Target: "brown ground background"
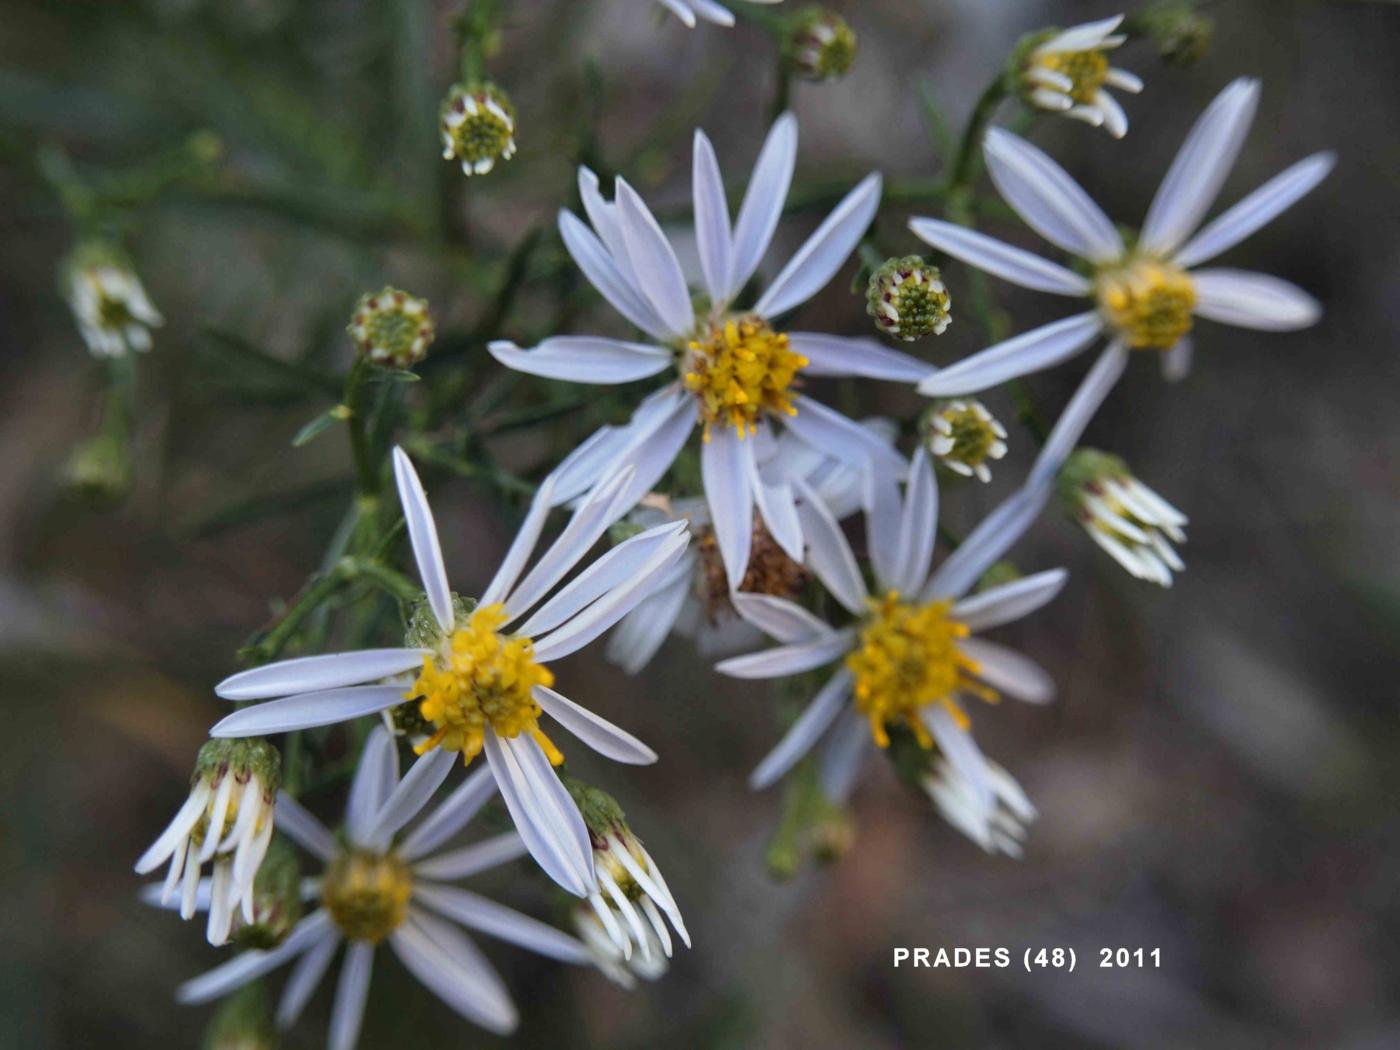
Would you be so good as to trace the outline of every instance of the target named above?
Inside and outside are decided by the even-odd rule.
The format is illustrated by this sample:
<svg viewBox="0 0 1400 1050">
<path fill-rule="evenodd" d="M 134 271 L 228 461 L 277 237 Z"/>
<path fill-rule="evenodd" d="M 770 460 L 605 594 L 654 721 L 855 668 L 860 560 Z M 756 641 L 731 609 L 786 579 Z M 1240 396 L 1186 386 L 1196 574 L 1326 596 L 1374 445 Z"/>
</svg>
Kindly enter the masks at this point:
<svg viewBox="0 0 1400 1050">
<path fill-rule="evenodd" d="M 1261 116 L 1225 195 L 1231 200 L 1314 148 L 1337 148 L 1342 162 L 1320 192 L 1229 257 L 1302 283 L 1328 305 L 1317 329 L 1283 338 L 1202 325 L 1194 378 L 1169 390 L 1146 365 L 1133 371 L 1089 432 L 1192 516 L 1187 573 L 1169 593 L 1130 581 L 1066 524 L 1049 518 L 1017 554 L 1022 566 L 1071 565 L 1071 585 L 1049 612 L 1007 634 L 1054 670 L 1062 696 L 1052 709 L 1006 708 L 978 721 L 986 749 L 1016 771 L 1043 812 L 1023 863 L 983 856 L 881 772 L 856 797 L 856 847 L 841 865 L 774 885 L 761 866 L 779 798 L 749 794 L 743 779 L 778 731 L 769 692 L 717 679 L 680 643 L 633 683 L 590 654 L 565 667 L 569 693 L 636 731 L 664 756 L 655 769 L 583 768 L 615 791 L 668 874 L 696 941 L 664 982 L 632 994 L 489 944 L 526 1016 L 516 1045 L 587 1047 L 1380 1047 L 1400 1044 L 1397 658 L 1397 314 L 1400 9 L 1390 3 L 1241 0 L 1215 5 L 1220 31 L 1210 58 L 1187 73 L 1165 69 L 1140 45 L 1122 58 L 1149 81 L 1124 144 L 1076 125 L 1043 125 L 1036 134 L 1116 216 L 1138 217 L 1196 111 L 1236 74 L 1265 77 Z M 173 1006 L 171 988 L 215 959 L 196 930 L 137 905 L 131 863 L 177 806 L 195 749 L 220 707 L 209 691 L 249 632 L 311 571 L 340 510 L 332 498 L 275 519 L 191 539 L 191 526 L 238 495 L 346 470 L 338 441 L 288 448 L 315 406 L 236 406 L 196 347 L 201 326 L 224 326 L 287 356 L 321 340 L 329 360 L 346 352 L 333 335 L 359 291 L 391 279 L 429 296 L 448 330 L 467 328 L 481 308 L 463 246 L 493 259 L 566 197 L 580 53 L 603 62 L 608 82 L 601 141 L 619 162 L 660 114 L 676 112 L 676 135 L 628 162 L 654 200 L 683 201 L 693 122 L 711 130 L 727 173 L 740 176 L 757 150 L 773 85 L 768 46 L 756 29 L 686 31 L 639 0 L 516 3 L 497 70 L 522 111 L 521 155 L 491 183 L 465 187 L 433 156 L 431 113 L 452 72 L 447 3 L 150 0 L 129 5 L 6 1 L 0 49 L 0 621 L 0 1045 L 19 1048 L 195 1046 L 206 1013 Z M 68 245 L 62 217 L 27 167 L 35 143 L 54 140 L 92 164 L 128 163 L 203 126 L 225 138 L 230 165 L 282 194 L 255 206 L 179 193 L 144 215 L 133 244 L 153 298 L 170 319 L 144 369 L 139 486 L 125 510 L 94 514 L 63 498 L 55 478 L 72 444 L 92 425 L 96 373 L 54 288 L 54 266 Z M 1021 31 L 1106 14 L 1103 4 L 1001 0 L 854 0 L 843 5 L 862 37 L 858 67 L 843 83 L 796 90 L 803 137 L 799 178 L 935 174 L 914 87 L 924 77 L 955 121 Z M 381 962 L 363 1046 L 497 1044 L 459 1022 L 391 963 Z M 484 487 L 437 485 L 450 566 L 483 583 L 511 530 Z M 1077 973 L 892 970 L 893 946 L 1044 946 L 1076 947 Z M 387 236 L 352 188 L 377 181 L 430 231 Z M 1023 440 L 988 492 L 946 499 L 960 528 L 1013 484 L 1029 460 Z M 861 304 L 836 281 L 803 322 L 862 332 Z M 1161 971 L 1098 970 L 1096 947 L 1161 947 Z M 1045 405 L 1062 405 L 1084 364 L 1032 381 Z M 998 288 L 1024 328 L 1058 304 Z M 329 998 L 324 992 L 288 1046 L 319 1046 Z M 537 912 L 544 900 L 532 880 L 500 878 L 501 895 Z M 966 319 L 938 344 L 942 361 L 978 348 Z M 868 389 L 866 407 L 909 410 L 907 394 Z M 882 213 L 885 237 L 913 251 L 894 206 Z"/>
</svg>

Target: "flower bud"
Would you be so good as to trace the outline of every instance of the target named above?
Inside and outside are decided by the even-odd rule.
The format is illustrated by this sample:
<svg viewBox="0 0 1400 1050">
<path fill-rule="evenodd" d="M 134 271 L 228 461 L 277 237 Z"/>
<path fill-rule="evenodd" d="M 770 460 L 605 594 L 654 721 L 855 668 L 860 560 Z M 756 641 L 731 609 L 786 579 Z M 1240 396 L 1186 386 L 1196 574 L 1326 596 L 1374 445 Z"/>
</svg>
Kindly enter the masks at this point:
<svg viewBox="0 0 1400 1050">
<path fill-rule="evenodd" d="M 1123 459 L 1094 449 L 1080 448 L 1071 455 L 1056 478 L 1056 489 L 1070 518 L 1080 523 L 1092 539 L 1135 577 L 1170 587 L 1173 571 L 1182 571 L 1185 566 L 1172 545 L 1184 543 L 1187 517 L 1145 485 L 1135 479 Z"/>
<path fill-rule="evenodd" d="M 1198 11 L 1193 3 L 1181 2 L 1167 2 L 1139 11 L 1135 18 L 1136 23 L 1155 45 L 1163 62 L 1178 67 L 1187 67 L 1201 61 L 1207 54 L 1213 40 L 1215 25 L 1214 19 Z"/>
<path fill-rule="evenodd" d="M 798 13 L 792 20 L 786 45 L 791 67 L 798 76 L 813 80 L 839 78 L 847 73 L 854 61 L 857 48 L 857 37 L 849 25 L 839 14 L 814 5 Z"/>
<path fill-rule="evenodd" d="M 81 245 L 63 264 L 63 283 L 66 296 L 90 353 L 98 357 L 119 357 L 133 351 L 146 352 L 152 347 L 151 329 L 165 323 L 147 296 L 143 286 L 124 254 L 109 243 L 93 241 Z"/>
<path fill-rule="evenodd" d="M 672 955 L 672 939 L 662 912 L 687 948 L 691 942 L 677 906 L 655 862 L 627 824 L 624 813 L 616 801 L 605 792 L 567 777 L 565 781 L 590 833 L 599 888 L 575 909 L 575 925 L 585 944 L 589 946 L 600 969 L 617 982 L 630 988 L 634 974 L 650 981 L 666 971 L 666 959 Z"/>
<path fill-rule="evenodd" d="M 280 753 L 260 738 L 209 740 L 200 750 L 188 798 L 168 827 L 136 864 L 137 874 L 146 874 L 169 860 L 169 869 L 158 900 L 169 905 L 180 887 L 180 915 L 187 920 L 195 913 L 201 897 L 201 867 L 213 860 L 212 875 L 207 886 L 208 921 L 207 936 L 211 944 L 220 945 L 228 940 L 236 907 L 246 921 L 254 920 L 254 882 L 273 836 L 275 798 L 280 784 Z"/>
<path fill-rule="evenodd" d="M 440 121 L 444 159 L 459 159 L 464 175 L 488 174 L 498 161 L 511 158 L 517 149 L 514 136 L 516 128 L 515 110 L 505 93 L 490 81 L 454 85 L 441 106 Z"/>
<path fill-rule="evenodd" d="M 435 326 L 426 301 L 395 288 L 387 286 L 379 292 L 363 295 L 358 302 L 347 330 L 360 353 L 375 365 L 406 370 L 424 359 L 435 334 Z"/>
<path fill-rule="evenodd" d="M 204 1050 L 276 1050 L 278 1042 L 267 992 L 261 981 L 254 981 L 231 993 L 223 1002 L 206 1029 L 201 1045 Z"/>
<path fill-rule="evenodd" d="M 936 403 L 926 415 L 926 438 L 929 450 L 936 459 L 956 473 L 970 477 L 974 476 L 984 483 L 990 481 L 991 472 L 987 462 L 1001 459 L 1007 453 L 1006 430 L 979 401 L 971 397 Z"/>
<path fill-rule="evenodd" d="M 80 445 L 71 453 L 64 467 L 64 478 L 70 490 L 90 506 L 101 509 L 115 506 L 124 500 L 130 489 L 132 478 L 132 469 L 127 445 L 123 436 L 113 433 L 103 433 Z"/>
<path fill-rule="evenodd" d="M 867 290 L 867 312 L 874 319 L 879 330 L 889 336 L 906 341 L 912 341 L 931 332 L 937 335 L 942 335 L 951 322 L 951 300 L 938 268 L 926 263 L 920 256 L 913 255 L 889 259 L 871 274 Z"/>
<path fill-rule="evenodd" d="M 239 947 L 264 950 L 276 947 L 285 940 L 302 916 L 303 908 L 300 864 L 295 850 L 280 837 L 272 842 L 253 883 L 251 916 L 239 914 L 233 932 L 233 940 Z"/>
</svg>

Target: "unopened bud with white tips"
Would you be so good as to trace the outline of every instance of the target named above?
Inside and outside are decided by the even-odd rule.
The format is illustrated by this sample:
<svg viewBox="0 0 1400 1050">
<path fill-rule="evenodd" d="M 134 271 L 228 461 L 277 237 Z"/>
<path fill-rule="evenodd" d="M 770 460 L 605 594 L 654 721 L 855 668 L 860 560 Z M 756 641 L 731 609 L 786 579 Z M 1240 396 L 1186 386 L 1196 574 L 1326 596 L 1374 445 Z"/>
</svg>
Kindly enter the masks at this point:
<svg viewBox="0 0 1400 1050">
<path fill-rule="evenodd" d="M 1056 478 L 1056 488 L 1068 514 L 1083 527 L 1092 539 L 1135 577 L 1170 587 L 1174 572 L 1184 571 L 1185 565 L 1172 544 L 1184 544 L 1187 517 L 1142 482 L 1137 480 L 1121 457 L 1083 447 L 1072 454 Z"/>
<path fill-rule="evenodd" d="M 963 398 L 936 403 L 926 415 L 926 440 L 929 451 L 941 463 L 954 472 L 986 483 L 992 478 L 989 463 L 1003 458 L 1007 452 L 1007 431 L 977 399 Z"/>
<path fill-rule="evenodd" d="M 496 84 L 488 81 L 454 85 L 441 105 L 440 126 L 444 159 L 456 159 L 460 161 L 463 173 L 469 176 L 489 173 L 499 160 L 511 159 L 516 150 L 515 134 L 516 126 L 515 110 L 508 97 Z"/>
<path fill-rule="evenodd" d="M 217 946 L 228 941 L 236 910 L 248 924 L 254 921 L 254 882 L 270 844 L 274 828 L 274 804 L 280 781 L 280 753 L 263 739 L 252 738 L 235 740 L 210 740 L 200 749 L 189 797 L 167 828 L 134 866 L 138 874 L 145 874 L 170 861 L 160 898 L 161 904 L 170 904 L 179 889 L 181 918 L 190 919 L 200 905 L 200 872 L 205 863 L 213 861 L 208 890 L 208 940 Z"/>
<path fill-rule="evenodd" d="M 857 49 L 857 37 L 846 20 L 836 13 L 819 6 L 813 6 L 799 12 L 792 21 L 786 45 L 792 69 L 799 76 L 812 80 L 834 79 L 844 76 L 853 64 Z"/>
<path fill-rule="evenodd" d="M 141 282 L 125 255 L 115 247 L 104 242 L 92 241 L 80 246 L 63 265 L 64 291 L 89 351 L 96 357 L 120 357 L 132 352 L 150 351 L 153 341 L 150 329 L 163 325 L 164 319 L 151 303 Z"/>
<path fill-rule="evenodd" d="M 600 969 L 618 983 L 630 988 L 637 976 L 651 981 L 666 971 L 666 961 L 673 953 L 672 931 L 689 948 L 690 938 L 674 898 L 653 859 L 630 829 L 619 804 L 605 792 L 570 779 L 566 783 L 589 829 L 594 851 L 594 862 L 599 888 L 575 909 L 575 924 L 581 938 L 588 945 Z"/>
</svg>

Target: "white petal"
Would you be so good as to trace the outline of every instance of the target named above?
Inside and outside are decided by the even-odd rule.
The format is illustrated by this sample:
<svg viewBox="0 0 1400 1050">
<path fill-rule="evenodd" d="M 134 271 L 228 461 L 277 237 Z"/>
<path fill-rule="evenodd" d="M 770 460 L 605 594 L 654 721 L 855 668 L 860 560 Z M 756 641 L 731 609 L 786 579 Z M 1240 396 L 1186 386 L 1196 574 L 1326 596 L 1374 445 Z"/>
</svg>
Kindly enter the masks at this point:
<svg viewBox="0 0 1400 1050">
<path fill-rule="evenodd" d="M 790 112 L 782 114 L 773 124 L 758 158 L 735 224 L 733 239 L 733 264 L 725 300 L 732 299 L 752 277 L 768 248 L 781 215 L 795 166 L 798 132 L 797 119 Z"/>
<path fill-rule="evenodd" d="M 472 929 L 566 963 L 583 964 L 590 960 L 587 951 L 581 943 L 554 927 L 522 914 L 479 895 L 453 887 L 419 883 L 414 885 L 414 898 L 440 914 Z"/>
<path fill-rule="evenodd" d="M 393 457 L 395 477 L 411 544 L 422 582 L 436 619 L 445 632 L 452 632 L 455 624 L 450 586 L 447 577 L 435 523 L 423 487 L 411 462 L 401 448 L 395 447 Z"/>
<path fill-rule="evenodd" d="M 987 132 L 984 148 L 989 171 L 999 192 L 1029 225 L 1048 240 L 1070 253 L 1094 262 L 1104 262 L 1120 258 L 1124 253 L 1123 242 L 1114 225 L 1077 182 L 1045 153 L 1018 136 L 995 127 Z"/>
<path fill-rule="evenodd" d="M 880 200 L 882 181 L 880 174 L 871 174 L 853 189 L 800 248 L 767 289 L 754 307 L 755 312 L 765 317 L 779 316 L 802 304 L 829 282 L 846 262 L 874 218 Z"/>
<path fill-rule="evenodd" d="M 381 850 L 387 848 L 396 833 L 419 814 L 446 779 L 457 758 L 457 753 L 441 748 L 435 748 L 416 760 L 379 809 L 363 841 L 366 846 Z"/>
<path fill-rule="evenodd" d="M 1145 86 L 1142 79 L 1128 70 L 1113 67 L 1109 69 L 1105 82 L 1108 85 L 1133 94 L 1141 93 Z"/>
<path fill-rule="evenodd" d="M 785 426 L 790 429 L 805 443 L 842 461 L 861 468 L 871 467 L 878 472 L 892 475 L 902 479 L 908 468 L 907 462 L 889 443 L 872 430 L 804 395 L 799 395 L 793 399 L 798 415 L 785 418 Z"/>
<path fill-rule="evenodd" d="M 319 859 L 328 862 L 337 851 L 335 840 L 325 825 L 308 811 L 294 798 L 283 791 L 278 792 L 275 809 L 275 821 L 277 830 L 282 833 Z"/>
<path fill-rule="evenodd" d="M 607 658 L 621 667 L 627 674 L 636 674 L 649 662 L 675 627 L 692 589 L 695 566 L 690 558 L 682 557 L 673 568 L 666 582 L 622 619 L 610 639 L 606 651 Z"/>
<path fill-rule="evenodd" d="M 729 296 L 732 251 L 728 205 L 716 157 L 712 145 L 703 131 L 697 129 L 694 135 L 692 177 L 696 241 L 707 290 L 713 303 L 723 303 Z"/>
<path fill-rule="evenodd" d="M 1123 21 L 1124 16 L 1120 15 L 1077 25 L 1054 35 L 1036 48 L 1036 53 L 1040 54 L 1070 51 L 1097 50 L 1103 42 Z"/>
<path fill-rule="evenodd" d="M 484 749 L 514 823 L 531 854 L 544 871 L 564 889 L 577 896 L 586 896 L 596 883 L 588 833 L 576 806 L 535 741 L 527 736 L 501 740 L 493 731 L 485 734 Z"/>
<path fill-rule="evenodd" d="M 296 1023 L 326 972 L 341 941 L 337 936 L 326 936 L 323 940 L 309 948 L 293 968 L 286 982 L 276 1015 L 276 1023 L 279 1030 L 286 1030 Z"/>
<path fill-rule="evenodd" d="M 183 842 L 205 811 L 209 796 L 208 789 L 201 791 L 196 789 L 188 797 L 168 826 L 135 864 L 136 874 L 147 874 L 172 856 L 177 845 Z"/>
<path fill-rule="evenodd" d="M 947 397 L 974 394 L 1013 379 L 1054 366 L 1082 351 L 1102 331 L 1103 323 L 1097 310 L 1070 317 L 1036 329 L 978 352 L 952 366 L 935 372 L 919 384 L 918 391 L 926 396 Z"/>
<path fill-rule="evenodd" d="M 831 725 L 842 710 L 849 697 L 852 674 L 843 666 L 837 671 L 796 720 L 780 742 L 761 762 L 749 777 L 749 787 L 755 791 L 767 788 L 788 772 L 815 744 L 818 739 Z"/>
<path fill-rule="evenodd" d="M 1042 704 L 1052 701 L 1056 691 L 1053 679 L 1042 667 L 1026 656 L 1004 646 L 978 638 L 967 638 L 958 643 L 960 650 L 979 664 L 978 676 L 998 691 L 1028 703 Z"/>
<path fill-rule="evenodd" d="M 566 249 L 592 285 L 624 318 L 653 338 L 666 339 L 671 335 L 650 304 L 634 286 L 629 273 L 624 273 L 610 252 L 578 217 L 566 211 L 560 211 L 559 228 Z"/>
<path fill-rule="evenodd" d="M 843 805 L 849 798 L 868 752 L 874 747 L 867 722 L 853 709 L 848 708 L 839 718 L 825 745 L 820 764 L 820 781 L 822 790 L 828 799 Z"/>
<path fill-rule="evenodd" d="M 1052 429 L 1033 466 L 1026 484 L 1028 488 L 1050 483 L 1073 451 L 1088 424 L 1123 373 L 1128 363 L 1129 352 L 1121 342 L 1115 341 L 1108 346 L 1090 370 Z"/>
<path fill-rule="evenodd" d="M 686 530 L 685 522 L 668 522 L 637 535 L 611 549 L 557 592 L 518 628 L 518 633 L 534 639 L 569 620 L 605 594 L 635 578 L 638 571 L 660 550 Z"/>
<path fill-rule="evenodd" d="M 619 497 L 631 478 L 630 467 L 612 475 L 594 489 L 572 517 L 564 529 L 525 577 L 504 600 L 507 613 L 513 619 L 530 609 L 551 590 L 578 562 L 628 507 L 620 505 Z"/>
<path fill-rule="evenodd" d="M 1322 309 L 1316 299 L 1293 284 L 1272 276 L 1239 270 L 1211 269 L 1192 273 L 1198 299 L 1195 312 L 1200 317 L 1241 327 L 1269 331 L 1293 331 L 1311 326 L 1320 320 Z"/>
<path fill-rule="evenodd" d="M 867 591 L 848 541 L 832 515 L 804 483 L 799 481 L 796 487 L 801 500 L 798 509 L 808 550 L 807 563 L 832 595 L 848 610 L 858 616 L 866 612 Z"/>
<path fill-rule="evenodd" d="M 673 337 L 685 337 L 694 327 L 694 317 L 689 290 L 674 251 L 652 214 L 640 197 L 625 180 L 618 178 L 616 186 L 616 199 L 622 232 L 634 271 L 639 275 L 641 289 Z"/>
<path fill-rule="evenodd" d="M 496 793 L 497 783 L 490 769 L 483 767 L 475 770 L 428 816 L 411 832 L 406 836 L 398 851 L 405 860 L 414 861 L 437 849 L 465 826 Z"/>
<path fill-rule="evenodd" d="M 399 780 L 399 766 L 397 740 L 382 724 L 372 730 L 363 748 L 347 800 L 345 821 L 347 837 L 354 845 L 369 845 L 368 836 L 375 819 Z"/>
<path fill-rule="evenodd" d="M 434 856 L 415 865 L 413 870 L 416 877 L 440 880 L 456 880 L 468 877 L 516 860 L 528 855 L 528 850 L 517 832 L 510 831 L 465 847 Z"/>
<path fill-rule="evenodd" d="M 747 462 L 751 454 L 731 427 L 716 425 L 701 450 L 702 481 L 716 539 L 730 588 L 736 589 L 746 573 L 751 549 L 754 505 Z"/>
<path fill-rule="evenodd" d="M 922 709 L 922 717 L 941 751 L 950 764 L 966 781 L 976 802 L 979 824 L 984 828 L 994 808 L 994 801 L 985 759 L 969 732 L 962 729 L 942 704 L 931 704 Z"/>
<path fill-rule="evenodd" d="M 1294 165 L 1253 192 L 1202 229 L 1177 255 L 1173 261 L 1178 267 L 1190 268 L 1208 261 L 1236 245 L 1290 207 L 1320 183 L 1335 167 L 1336 155 L 1330 152 L 1316 154 Z"/>
<path fill-rule="evenodd" d="M 864 514 L 866 549 L 875 578 L 876 593 L 882 595 L 890 589 L 895 589 L 899 573 L 899 540 L 903 512 L 898 480 L 867 471 L 861 482 L 860 504 Z"/>
<path fill-rule="evenodd" d="M 1128 130 L 1128 120 L 1120 104 L 1106 90 L 1099 90 L 1094 97 L 1094 103 L 1102 114 L 1104 128 L 1115 138 L 1122 139 Z"/>
<path fill-rule="evenodd" d="M 696 18 L 694 12 L 685 0 L 658 0 L 661 4 L 671 11 L 689 28 L 694 28 L 696 24 Z"/>
<path fill-rule="evenodd" d="M 494 341 L 488 344 L 489 351 L 501 364 L 520 372 L 560 380 L 603 385 L 630 382 L 657 374 L 672 366 L 670 351 L 650 345 L 589 336 L 558 336 L 547 339 L 531 350 L 523 350 L 511 341 Z"/>
<path fill-rule="evenodd" d="M 420 667 L 427 649 L 376 649 L 287 660 L 238 673 L 220 682 L 215 688 L 216 694 L 225 699 L 239 701 L 265 699 L 373 682 Z"/>
<path fill-rule="evenodd" d="M 811 640 L 776 647 L 754 653 L 725 660 L 716 665 L 717 672 L 744 679 L 764 679 L 794 675 L 820 667 L 835 661 L 851 649 L 854 639 L 854 629 L 847 628 Z"/>
<path fill-rule="evenodd" d="M 931 365 L 909 355 L 883 346 L 872 339 L 835 336 L 815 333 L 793 332 L 788 335 L 791 350 L 807 358 L 809 363 L 803 370 L 803 375 L 822 376 L 851 376 L 905 382 L 917 382 L 933 370 Z"/>
<path fill-rule="evenodd" d="M 788 557 L 800 563 L 804 555 L 803 539 L 792 487 L 786 481 L 765 477 L 754 458 L 754 441 L 744 442 L 751 489 L 759 514 L 772 537 Z M 769 471 L 769 475 L 777 472 Z"/>
<path fill-rule="evenodd" d="M 935 475 L 925 449 L 920 446 L 913 461 L 896 543 L 896 559 L 893 577 L 890 582 L 895 589 L 906 595 L 915 594 L 927 580 L 936 539 L 938 515 L 938 493 Z"/>
<path fill-rule="evenodd" d="M 1145 219 L 1138 248 L 1148 254 L 1169 257 L 1186 241 L 1209 209 L 1234 164 L 1256 112 L 1259 95 L 1259 81 L 1242 77 L 1226 87 L 1208 107 L 1193 127 L 1163 180 Z"/>
<path fill-rule="evenodd" d="M 683 393 L 671 396 L 667 403 L 668 411 L 646 430 L 639 428 L 629 437 L 625 451 L 621 454 L 620 463 L 635 470 L 632 479 L 619 497 L 619 506 L 625 512 L 653 488 L 672 465 L 695 426 L 696 418 L 693 400 Z"/>
<path fill-rule="evenodd" d="M 479 603 L 480 607 L 501 603 L 518 581 L 521 572 L 535 549 L 554 501 L 555 475 L 550 475 L 541 485 L 532 500 L 531 506 L 506 555 L 489 585 L 482 594 Z"/>
<path fill-rule="evenodd" d="M 1065 569 L 1053 569 L 1022 578 L 961 600 L 951 610 L 950 617 L 963 624 L 971 631 L 978 632 L 1016 621 L 1037 610 L 1055 598 L 1063 587 L 1068 577 Z"/>
<path fill-rule="evenodd" d="M 946 221 L 924 218 L 914 218 L 908 223 L 913 233 L 930 245 L 972 266 L 1026 288 L 1059 295 L 1082 298 L 1091 294 L 1092 286 L 1087 279 L 1062 266 L 973 230 Z"/>
<path fill-rule="evenodd" d="M 730 11 L 712 0 L 688 0 L 690 5 L 698 16 L 712 23 L 727 27 L 733 26 L 735 22 L 735 16 Z M 756 0 L 756 2 L 773 2 L 773 0 Z"/>
<path fill-rule="evenodd" d="M 959 598 L 971 588 L 988 568 L 1004 554 L 1024 533 L 1039 515 L 1049 497 L 1051 487 L 1043 486 L 1037 489 L 1022 489 L 1003 502 L 974 529 L 957 549 L 935 570 L 922 594 L 922 600 L 927 601 L 946 598 Z"/>
<path fill-rule="evenodd" d="M 379 712 L 404 702 L 403 686 L 361 686 L 315 692 L 261 703 L 232 713 L 214 725 L 209 735 L 218 738 L 257 736 L 334 724 Z"/>
<path fill-rule="evenodd" d="M 644 765 L 655 763 L 658 757 L 654 751 L 634 736 L 549 688 L 538 686 L 531 693 L 544 712 L 556 720 L 566 729 L 599 754 L 625 764 Z"/>
<path fill-rule="evenodd" d="M 183 1004 L 199 1004 L 221 997 L 280 966 L 325 939 L 336 937 L 329 915 L 323 910 L 318 910 L 300 921 L 285 941 L 275 949 L 245 951 L 211 970 L 180 985 L 175 994 L 176 1000 Z"/>
<path fill-rule="evenodd" d="M 1174 383 L 1184 380 L 1190 374 L 1194 353 L 1194 338 L 1185 335 L 1168 351 L 1162 355 L 1161 370 L 1164 380 Z"/>
<path fill-rule="evenodd" d="M 507 1035 L 518 1025 L 518 1014 L 499 978 L 481 953 L 457 929 L 415 908 L 408 920 L 390 936 L 390 944 L 406 968 L 447 1005 L 468 1020 L 498 1034 Z"/>
<path fill-rule="evenodd" d="M 789 600 L 774 596 L 736 592 L 729 597 L 739 615 L 777 641 L 784 643 L 804 641 L 830 634 L 833 629 L 809 611 Z"/>
<path fill-rule="evenodd" d="M 535 659 L 542 663 L 552 662 L 580 649 L 604 633 L 657 589 L 683 554 L 689 542 L 689 533 L 682 527 L 663 542 L 651 556 L 636 569 L 635 577 L 614 588 L 559 628 L 535 641 Z"/>
</svg>

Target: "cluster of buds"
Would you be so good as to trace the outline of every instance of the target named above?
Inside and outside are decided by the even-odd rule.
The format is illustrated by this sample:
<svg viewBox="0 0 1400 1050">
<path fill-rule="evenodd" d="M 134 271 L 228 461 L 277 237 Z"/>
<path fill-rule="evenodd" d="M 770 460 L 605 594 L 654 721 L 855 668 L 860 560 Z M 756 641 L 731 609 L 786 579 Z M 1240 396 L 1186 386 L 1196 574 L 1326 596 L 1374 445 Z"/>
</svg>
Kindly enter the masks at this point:
<svg viewBox="0 0 1400 1050">
<path fill-rule="evenodd" d="M 821 7 L 814 6 L 799 12 L 792 18 L 786 43 L 786 49 L 791 69 L 799 76 L 813 80 L 835 79 L 844 76 L 854 63 L 857 47 L 857 37 L 847 22 L 839 15 Z"/>
<path fill-rule="evenodd" d="M 611 979 L 625 987 L 633 987 L 636 977 L 651 981 L 664 973 L 674 948 L 666 919 L 687 948 L 691 941 L 675 901 L 653 859 L 628 826 L 622 809 L 610 795 L 596 788 L 565 779 L 588 829 L 594 850 L 594 867 L 600 888 L 575 908 L 575 927 L 600 969 Z"/>
<path fill-rule="evenodd" d="M 248 924 L 256 920 L 254 884 L 273 835 L 275 801 L 280 782 L 280 753 L 263 739 L 211 739 L 200 749 L 191 783 L 191 794 L 168 826 L 134 866 L 138 874 L 147 874 L 169 860 L 169 869 L 160 893 L 160 904 L 170 904 L 178 887 L 180 916 L 188 920 L 199 907 L 202 893 L 208 893 L 208 941 L 216 946 L 228 941 L 236 909 Z M 203 864 L 213 861 L 211 878 L 203 886 L 200 875 Z"/>
<path fill-rule="evenodd" d="M 64 265 L 64 291 L 90 353 L 97 357 L 119 357 L 131 352 L 146 352 L 152 347 L 151 329 L 163 325 L 163 318 L 150 301 L 139 278 L 121 252 L 106 243 L 91 242 L 80 247 Z"/>
<path fill-rule="evenodd" d="M 977 399 L 963 398 L 935 403 L 926 415 L 925 431 L 928 450 L 941 463 L 958 474 L 977 478 L 984 483 L 990 481 L 991 473 L 988 463 L 1003 458 L 1007 452 L 1007 431 Z"/>
<path fill-rule="evenodd" d="M 1186 567 L 1172 545 L 1185 543 L 1184 527 L 1188 522 L 1187 517 L 1134 477 L 1122 458 L 1093 449 L 1079 448 L 1071 455 L 1056 478 L 1057 491 L 1069 516 L 1081 524 L 1092 539 L 1135 577 L 1169 587 L 1175 573 Z"/>
<path fill-rule="evenodd" d="M 867 289 L 867 311 L 883 334 L 905 341 L 912 341 L 929 333 L 941 336 L 951 323 L 951 299 L 938 267 L 928 264 L 920 256 L 913 255 L 889 259 L 871 274 Z"/>
<path fill-rule="evenodd" d="M 441 105 L 440 122 L 444 159 L 458 159 L 464 174 L 469 176 L 489 173 L 499 160 L 509 160 L 516 151 L 515 133 L 516 127 L 515 110 L 505 93 L 493 83 L 487 81 L 454 85 Z"/>
<path fill-rule="evenodd" d="M 423 360 L 435 335 L 435 324 L 429 312 L 427 301 L 395 288 L 387 286 L 379 292 L 363 295 L 358 302 L 347 330 L 360 353 L 373 364 L 405 370 Z"/>
</svg>

